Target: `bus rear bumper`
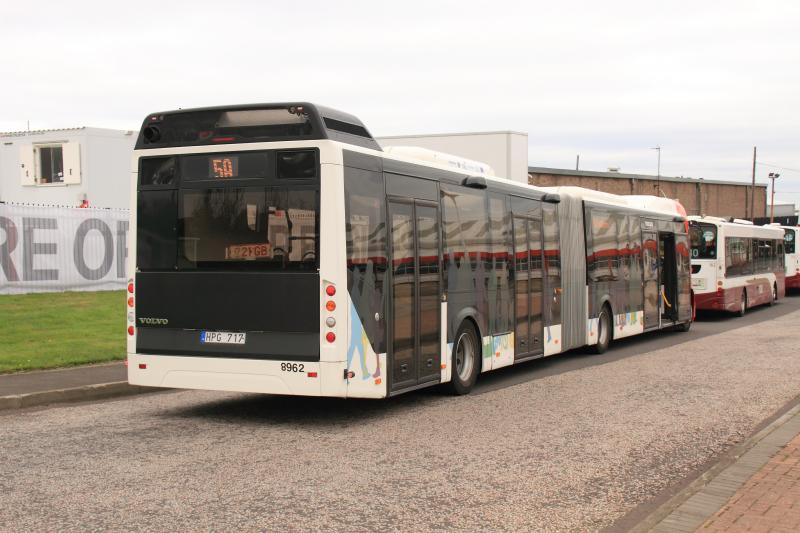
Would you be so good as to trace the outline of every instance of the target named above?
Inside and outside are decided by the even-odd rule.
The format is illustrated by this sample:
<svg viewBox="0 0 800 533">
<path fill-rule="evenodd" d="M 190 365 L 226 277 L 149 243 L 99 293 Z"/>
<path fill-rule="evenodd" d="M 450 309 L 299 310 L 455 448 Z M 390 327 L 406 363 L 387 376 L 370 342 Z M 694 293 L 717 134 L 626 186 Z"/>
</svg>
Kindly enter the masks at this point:
<svg viewBox="0 0 800 533">
<path fill-rule="evenodd" d="M 800 273 L 790 276 L 785 277 L 785 286 L 786 290 L 793 289 L 800 289 Z"/>
<path fill-rule="evenodd" d="M 695 293 L 695 302 L 697 310 L 730 311 L 731 312 L 739 310 L 739 301 L 731 292 L 720 289 L 719 291 L 704 293 Z"/>
<path fill-rule="evenodd" d="M 343 364 L 336 362 L 329 363 L 221 358 L 128 354 L 128 382 L 133 385 L 174 388 L 310 396 L 346 396 L 343 375 Z M 342 383 L 341 387 L 325 387 L 323 383 L 338 383 Z"/>
</svg>

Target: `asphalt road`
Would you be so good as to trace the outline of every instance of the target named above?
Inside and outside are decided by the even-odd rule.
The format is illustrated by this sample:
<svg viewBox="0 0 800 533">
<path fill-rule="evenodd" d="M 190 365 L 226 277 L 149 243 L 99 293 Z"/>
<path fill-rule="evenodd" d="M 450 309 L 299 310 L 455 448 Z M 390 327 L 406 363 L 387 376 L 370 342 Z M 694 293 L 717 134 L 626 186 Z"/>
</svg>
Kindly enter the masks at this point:
<svg viewBox="0 0 800 533">
<path fill-rule="evenodd" d="M 593 530 L 608 526 L 683 480 L 689 474 L 750 434 L 762 421 L 800 393 L 800 297 L 754 311 L 744 318 L 706 317 L 688 333 L 665 332 L 622 341 L 602 356 L 569 354 L 485 375 L 472 396 L 453 398 L 434 391 L 422 391 L 385 401 L 348 401 L 189 391 L 141 396 L 117 400 L 12 412 L 0 414 L 0 531 L 87 530 L 128 530 L 415 531 L 470 531 Z"/>
</svg>

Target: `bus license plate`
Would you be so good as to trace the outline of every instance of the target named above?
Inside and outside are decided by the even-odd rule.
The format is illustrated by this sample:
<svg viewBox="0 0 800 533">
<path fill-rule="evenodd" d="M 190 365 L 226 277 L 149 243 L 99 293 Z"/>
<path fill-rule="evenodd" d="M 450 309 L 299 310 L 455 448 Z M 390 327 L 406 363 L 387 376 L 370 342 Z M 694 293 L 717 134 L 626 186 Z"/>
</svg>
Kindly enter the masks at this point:
<svg viewBox="0 0 800 533">
<path fill-rule="evenodd" d="M 691 283 L 692 288 L 702 290 L 706 288 L 706 280 L 702 278 L 692 278 Z"/>
<path fill-rule="evenodd" d="M 219 344 L 238 344 L 242 345 L 246 343 L 246 333 L 236 332 L 206 331 L 201 332 L 200 342 L 204 344 L 206 343 Z"/>
</svg>

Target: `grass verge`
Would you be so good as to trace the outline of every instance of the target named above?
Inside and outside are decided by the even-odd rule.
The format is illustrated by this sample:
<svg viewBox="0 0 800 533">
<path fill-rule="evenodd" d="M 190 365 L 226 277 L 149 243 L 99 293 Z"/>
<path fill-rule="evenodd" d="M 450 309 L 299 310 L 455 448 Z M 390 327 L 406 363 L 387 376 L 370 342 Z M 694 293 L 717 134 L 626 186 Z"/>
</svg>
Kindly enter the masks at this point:
<svg viewBox="0 0 800 533">
<path fill-rule="evenodd" d="M 61 367 L 124 359 L 126 350 L 125 319 L 125 291 L 98 291 L 87 292 L 44 293 L 0 296 L 0 373 Z"/>
</svg>

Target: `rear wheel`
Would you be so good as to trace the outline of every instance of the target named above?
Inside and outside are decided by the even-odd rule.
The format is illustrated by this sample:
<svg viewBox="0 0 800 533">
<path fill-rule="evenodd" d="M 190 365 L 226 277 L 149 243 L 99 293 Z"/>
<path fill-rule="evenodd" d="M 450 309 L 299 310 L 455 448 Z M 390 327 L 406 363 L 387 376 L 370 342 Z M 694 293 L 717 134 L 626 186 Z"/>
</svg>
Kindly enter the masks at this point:
<svg viewBox="0 0 800 533">
<path fill-rule="evenodd" d="M 612 339 L 612 328 L 611 311 L 609 306 L 606 303 L 602 308 L 599 316 L 598 317 L 598 343 L 592 346 L 592 351 L 597 354 L 603 354 L 608 348 Z"/>
<path fill-rule="evenodd" d="M 740 303 L 740 307 L 737 313 L 738 316 L 744 316 L 747 310 L 747 295 L 746 290 L 743 290 L 741 299 Z"/>
<path fill-rule="evenodd" d="M 480 345 L 474 327 L 466 320 L 461 325 L 457 333 L 452 353 L 450 390 L 453 394 L 460 395 L 468 394 L 476 382 L 480 363 Z"/>
<path fill-rule="evenodd" d="M 777 286 L 778 285 L 774 284 L 772 290 L 772 297 L 769 303 L 770 306 L 774 305 L 777 302 L 778 298 Z"/>
</svg>

